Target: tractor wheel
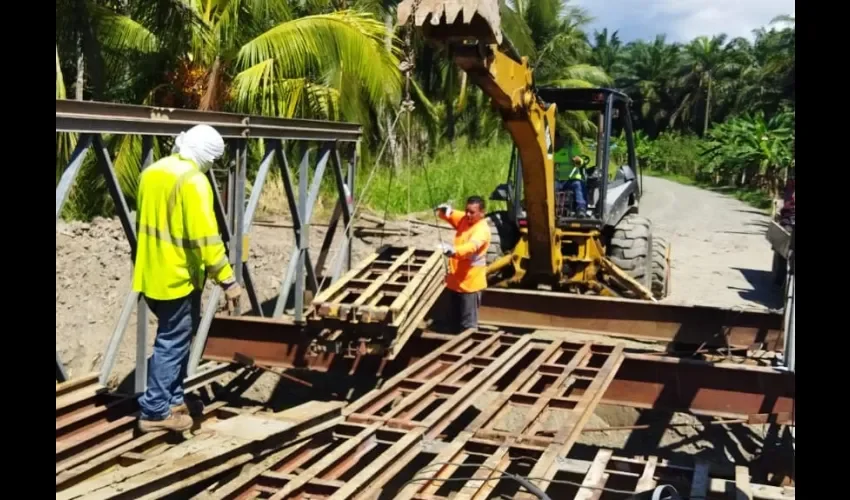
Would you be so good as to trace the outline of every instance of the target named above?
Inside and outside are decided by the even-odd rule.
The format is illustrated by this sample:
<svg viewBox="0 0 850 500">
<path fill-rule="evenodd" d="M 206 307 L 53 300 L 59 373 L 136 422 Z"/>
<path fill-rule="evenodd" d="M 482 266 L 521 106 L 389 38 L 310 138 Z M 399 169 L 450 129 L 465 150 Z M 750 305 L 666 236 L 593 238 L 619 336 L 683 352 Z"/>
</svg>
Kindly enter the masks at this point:
<svg viewBox="0 0 850 500">
<path fill-rule="evenodd" d="M 652 250 L 652 291 L 655 299 L 660 300 L 667 297 L 670 292 L 669 276 L 670 272 L 668 259 L 669 245 L 665 239 L 659 237 L 653 239 Z"/>
<path fill-rule="evenodd" d="M 608 256 L 612 262 L 634 279 L 650 290 L 652 289 L 653 263 L 652 255 L 653 244 L 650 221 L 646 218 L 635 214 L 630 214 L 623 218 L 614 230 L 608 250 Z"/>
<path fill-rule="evenodd" d="M 489 265 L 506 254 L 512 251 L 518 240 L 518 230 L 508 217 L 507 211 L 496 211 L 487 214 L 487 221 L 491 234 L 490 244 L 486 256 L 486 263 Z"/>
</svg>

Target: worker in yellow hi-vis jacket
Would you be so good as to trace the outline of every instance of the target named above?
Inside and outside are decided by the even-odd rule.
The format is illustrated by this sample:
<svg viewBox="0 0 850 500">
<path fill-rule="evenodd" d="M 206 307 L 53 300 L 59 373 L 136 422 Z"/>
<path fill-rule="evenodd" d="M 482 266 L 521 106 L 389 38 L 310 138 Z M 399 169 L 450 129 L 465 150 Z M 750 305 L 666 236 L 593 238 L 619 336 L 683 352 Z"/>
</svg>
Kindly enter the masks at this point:
<svg viewBox="0 0 850 500">
<path fill-rule="evenodd" d="M 224 141 L 216 130 L 206 125 L 198 125 L 181 134 L 176 140 L 173 154 L 147 167 L 141 174 L 137 199 L 137 227 L 138 241 L 132 288 L 144 296 L 149 307 L 158 319 L 158 328 L 149 370 L 146 390 L 139 400 L 141 410 L 139 427 L 142 432 L 161 430 L 183 431 L 191 428 L 193 422 L 184 402 L 183 380 L 186 376 L 191 340 L 200 322 L 201 295 L 207 275 L 223 287 L 228 307 L 232 310 L 238 304 L 242 290 L 228 261 L 214 212 L 212 188 L 205 174 L 224 151 Z"/>
</svg>

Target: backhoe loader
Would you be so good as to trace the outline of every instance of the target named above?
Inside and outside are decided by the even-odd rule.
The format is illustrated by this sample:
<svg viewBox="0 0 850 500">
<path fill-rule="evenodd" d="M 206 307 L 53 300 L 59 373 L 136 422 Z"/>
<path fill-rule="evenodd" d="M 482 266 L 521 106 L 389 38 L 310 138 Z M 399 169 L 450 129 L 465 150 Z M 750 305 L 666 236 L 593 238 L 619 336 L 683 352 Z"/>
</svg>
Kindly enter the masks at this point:
<svg viewBox="0 0 850 500">
<path fill-rule="evenodd" d="M 657 301 L 669 293 L 669 247 L 665 241 L 653 237 L 651 222 L 637 213 L 643 186 L 635 154 L 629 97 L 612 89 L 567 89 L 535 86 L 528 59 L 519 55 L 502 32 L 499 0 L 404 0 L 397 7 L 398 22 L 404 26 L 410 19 L 414 28 L 433 46 L 448 48 L 454 63 L 467 73 L 468 78 L 490 97 L 514 143 L 508 181 L 496 188 L 490 199 L 506 201 L 509 209 L 489 214 L 492 236 L 488 260 L 488 281 L 490 286 L 542 289 Z M 554 162 L 556 121 L 559 112 L 581 110 L 594 113 L 600 126 L 594 163 L 587 170 L 587 193 L 589 214 L 576 214 L 569 192 L 557 192 Z M 623 131 L 626 141 L 628 162 L 609 175 L 611 137 L 614 130 Z"/>
</svg>

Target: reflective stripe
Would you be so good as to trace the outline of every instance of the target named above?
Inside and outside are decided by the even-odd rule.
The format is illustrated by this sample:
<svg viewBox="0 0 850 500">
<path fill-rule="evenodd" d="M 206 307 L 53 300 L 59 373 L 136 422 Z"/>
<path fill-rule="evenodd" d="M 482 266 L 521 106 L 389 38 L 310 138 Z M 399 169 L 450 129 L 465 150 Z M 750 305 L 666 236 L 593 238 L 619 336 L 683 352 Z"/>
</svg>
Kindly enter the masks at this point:
<svg viewBox="0 0 850 500">
<path fill-rule="evenodd" d="M 222 269 L 229 263 L 226 256 L 225 256 L 217 263 L 209 268 L 208 267 L 208 272 L 212 274 L 216 274 Z"/>
<path fill-rule="evenodd" d="M 486 257 L 483 255 L 476 255 L 478 254 L 474 255 L 470 258 L 471 266 L 474 267 L 485 267 L 486 265 Z"/>
<path fill-rule="evenodd" d="M 221 235 L 216 235 L 193 239 L 181 238 L 175 237 L 163 231 L 151 226 L 144 224 L 140 224 L 139 233 L 144 234 L 162 241 L 187 250 L 198 250 L 203 247 L 218 244 L 223 242 Z M 224 266 L 222 265 L 218 269 Z"/>
</svg>

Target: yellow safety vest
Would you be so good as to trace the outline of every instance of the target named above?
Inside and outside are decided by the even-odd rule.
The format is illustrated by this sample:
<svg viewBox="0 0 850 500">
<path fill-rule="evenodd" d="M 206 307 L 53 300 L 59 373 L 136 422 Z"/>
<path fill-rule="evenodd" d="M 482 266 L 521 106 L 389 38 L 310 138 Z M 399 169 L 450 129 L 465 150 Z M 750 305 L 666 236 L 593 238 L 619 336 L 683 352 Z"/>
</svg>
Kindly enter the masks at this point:
<svg viewBox="0 0 850 500">
<path fill-rule="evenodd" d="M 579 180 L 584 178 L 584 165 L 577 166 L 573 162 L 572 158 L 581 154 L 579 148 L 572 146 L 565 146 L 555 152 L 554 159 L 556 170 L 556 175 L 557 179 L 562 181 L 571 180 Z"/>
<path fill-rule="evenodd" d="M 214 201 L 211 184 L 195 163 L 176 154 L 160 160 L 146 168 L 140 176 L 137 204 L 137 236 L 138 241 L 133 280 L 133 289 L 149 298 L 160 300 L 171 300 L 184 297 L 196 290 L 202 290 L 206 272 L 218 283 L 228 279 L 233 275 L 220 234 L 213 206 Z"/>
</svg>

